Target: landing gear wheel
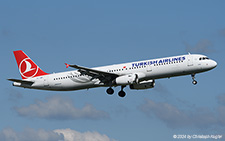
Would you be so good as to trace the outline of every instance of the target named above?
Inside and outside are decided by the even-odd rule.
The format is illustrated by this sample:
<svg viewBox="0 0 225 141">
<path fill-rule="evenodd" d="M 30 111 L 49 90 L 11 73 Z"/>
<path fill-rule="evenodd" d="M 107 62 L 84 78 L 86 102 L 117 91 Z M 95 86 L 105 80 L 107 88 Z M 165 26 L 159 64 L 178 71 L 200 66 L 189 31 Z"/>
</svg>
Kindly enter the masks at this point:
<svg viewBox="0 0 225 141">
<path fill-rule="evenodd" d="M 111 87 L 107 89 L 106 92 L 110 95 L 111 95 L 115 92 L 114 91 Z"/>
<path fill-rule="evenodd" d="M 196 85 L 197 83 L 197 81 L 195 79 L 195 74 L 193 74 L 191 75 L 193 82 L 192 80 L 192 84 Z"/>
<path fill-rule="evenodd" d="M 196 82 L 198 81 L 194 80 L 191 82 L 195 85 L 198 83 Z"/>
<path fill-rule="evenodd" d="M 125 97 L 126 93 L 123 91 L 121 91 L 117 94 L 121 97 Z"/>
</svg>

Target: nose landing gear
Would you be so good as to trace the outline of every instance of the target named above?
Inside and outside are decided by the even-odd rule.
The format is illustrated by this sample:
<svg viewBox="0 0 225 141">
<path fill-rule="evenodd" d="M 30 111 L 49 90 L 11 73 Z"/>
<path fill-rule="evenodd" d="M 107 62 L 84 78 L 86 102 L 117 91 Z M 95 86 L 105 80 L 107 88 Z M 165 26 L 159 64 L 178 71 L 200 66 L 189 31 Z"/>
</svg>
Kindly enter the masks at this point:
<svg viewBox="0 0 225 141">
<path fill-rule="evenodd" d="M 197 81 L 195 79 L 195 74 L 193 74 L 191 75 L 193 82 L 192 80 L 192 84 L 196 85 L 197 83 Z"/>
</svg>

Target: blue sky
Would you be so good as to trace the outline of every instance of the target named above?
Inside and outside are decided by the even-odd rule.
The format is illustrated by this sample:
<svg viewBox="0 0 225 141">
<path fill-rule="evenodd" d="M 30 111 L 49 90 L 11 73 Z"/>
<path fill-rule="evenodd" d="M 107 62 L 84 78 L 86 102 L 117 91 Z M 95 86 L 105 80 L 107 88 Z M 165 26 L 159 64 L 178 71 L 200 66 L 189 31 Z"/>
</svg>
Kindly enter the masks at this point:
<svg viewBox="0 0 225 141">
<path fill-rule="evenodd" d="M 173 135 L 189 135 L 198 134 L 221 135 L 225 136 L 225 89 L 224 84 L 225 24 L 224 14 L 225 10 L 225 2 L 221 0 L 214 1 L 210 0 L 195 0 L 181 1 L 177 0 L 167 1 L 86 1 L 33 1 L 24 0 L 20 1 L 0 1 L 0 39 L 1 53 L 0 57 L 1 65 L 1 88 L 0 109 L 1 113 L 0 120 L 0 140 L 31 140 L 35 139 L 46 140 L 91 140 L 110 140 L 122 141 L 127 140 L 131 141 L 142 140 L 173 140 Z M 185 76 L 168 79 L 156 80 L 156 88 L 137 91 L 124 88 L 127 94 L 126 98 L 119 98 L 116 93 L 112 96 L 107 95 L 104 88 L 66 92 L 54 92 L 24 89 L 13 87 L 7 78 L 21 78 L 12 52 L 20 49 L 24 51 L 45 71 L 51 73 L 72 70 L 72 68 L 66 69 L 64 62 L 90 67 L 100 66 L 119 63 L 184 54 L 188 52 L 204 54 L 217 61 L 218 65 L 216 69 L 205 73 L 196 75 L 198 82 L 197 86 L 192 85 L 190 76 Z M 119 91 L 119 87 L 114 90 Z"/>
</svg>

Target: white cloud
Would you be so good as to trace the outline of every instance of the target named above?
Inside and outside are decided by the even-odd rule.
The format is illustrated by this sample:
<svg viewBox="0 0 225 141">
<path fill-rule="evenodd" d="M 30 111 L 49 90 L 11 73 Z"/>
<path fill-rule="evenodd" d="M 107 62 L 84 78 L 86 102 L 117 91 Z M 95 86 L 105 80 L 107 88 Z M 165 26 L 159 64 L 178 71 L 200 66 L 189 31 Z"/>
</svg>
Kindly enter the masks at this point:
<svg viewBox="0 0 225 141">
<path fill-rule="evenodd" d="M 223 29 L 222 29 L 219 31 L 220 35 L 224 36 L 225 38 L 225 28 Z"/>
<path fill-rule="evenodd" d="M 184 43 L 184 44 L 186 48 L 186 52 L 195 53 L 209 53 L 214 52 L 213 47 L 213 46 L 212 42 L 206 39 L 201 39 L 203 40 L 198 41 L 196 45 L 195 46 L 191 46 L 189 43 L 185 42 Z"/>
<path fill-rule="evenodd" d="M 0 133 L 0 140 L 3 141 L 35 141 L 63 141 L 64 139 L 64 138 L 63 134 L 59 134 L 52 131 L 47 131 L 43 129 L 36 130 L 31 128 L 27 128 L 23 131 L 21 132 L 17 132 L 15 131 L 11 128 L 4 128 Z"/>
<path fill-rule="evenodd" d="M 219 123 L 224 126 L 225 126 L 225 106 L 223 105 L 224 106 L 220 106 L 218 107 L 219 119 Z"/>
<path fill-rule="evenodd" d="M 159 82 L 156 83 L 158 84 L 156 84 L 154 89 L 152 89 L 160 93 L 161 94 L 166 95 L 164 94 L 169 94 L 170 93 L 168 89 L 163 85 Z"/>
<path fill-rule="evenodd" d="M 170 127 L 174 128 L 180 125 L 182 126 L 187 124 L 188 120 L 188 118 L 186 114 L 174 106 L 167 103 L 162 103 L 158 102 L 158 103 L 148 99 L 146 99 L 144 105 L 143 103 L 140 107 L 139 105 L 139 109 L 143 112 L 149 117 L 156 117 L 163 121 L 164 122 Z"/>
<path fill-rule="evenodd" d="M 14 110 L 21 116 L 23 116 L 33 118 L 43 118 L 48 119 L 65 120 L 84 119 L 93 119 L 91 120 L 104 119 L 109 118 L 109 117 L 108 113 L 104 112 L 105 111 L 98 110 L 93 106 L 91 104 L 87 104 L 82 108 L 80 109 L 75 107 L 73 101 L 67 98 L 65 98 L 58 96 L 53 96 L 48 98 L 47 97 L 46 102 L 45 102 L 38 100 L 36 100 L 35 104 L 32 104 L 28 106 L 20 107 L 14 107 Z"/>
<path fill-rule="evenodd" d="M 111 139 L 106 135 L 103 134 L 103 135 L 95 131 L 93 132 L 88 131 L 83 133 L 73 130 L 69 129 L 58 129 L 53 131 L 60 134 L 63 134 L 64 136 L 65 141 L 113 141 L 113 139 Z"/>
<path fill-rule="evenodd" d="M 71 129 L 57 129 L 53 131 L 49 131 L 42 129 L 35 130 L 35 129 L 30 128 L 26 128 L 24 131 L 20 132 L 15 131 L 11 128 L 6 128 L 1 131 L 0 132 L 0 140 L 3 141 L 3 140 L 6 141 L 115 141 L 114 139 L 110 139 L 107 135 L 101 134 L 95 131 L 91 132 L 90 131 L 82 133 Z"/>
<path fill-rule="evenodd" d="M 221 94 L 223 95 L 219 95 L 217 98 L 219 104 L 224 105 L 225 105 L 225 94 Z"/>
<path fill-rule="evenodd" d="M 162 102 L 155 102 L 151 100 L 147 99 L 146 99 L 144 104 L 140 105 L 139 108 L 146 115 L 151 118 L 155 117 L 159 119 L 164 122 L 167 126 L 171 128 L 196 127 L 202 129 L 209 129 L 215 127 L 225 128 L 225 123 L 224 121 L 225 117 L 225 106 L 221 105 L 219 105 L 216 109 L 218 110 L 212 110 L 208 108 L 205 107 L 201 108 L 196 108 L 196 107 L 189 109 L 182 109 L 174 105 Z"/>
<path fill-rule="evenodd" d="M 8 89 L 5 90 L 7 90 L 9 95 L 8 94 L 9 98 L 9 101 L 13 102 L 16 103 L 14 102 L 19 102 L 19 100 L 23 98 L 23 95 L 18 91 L 14 89 L 10 89 L 12 88 Z"/>
</svg>

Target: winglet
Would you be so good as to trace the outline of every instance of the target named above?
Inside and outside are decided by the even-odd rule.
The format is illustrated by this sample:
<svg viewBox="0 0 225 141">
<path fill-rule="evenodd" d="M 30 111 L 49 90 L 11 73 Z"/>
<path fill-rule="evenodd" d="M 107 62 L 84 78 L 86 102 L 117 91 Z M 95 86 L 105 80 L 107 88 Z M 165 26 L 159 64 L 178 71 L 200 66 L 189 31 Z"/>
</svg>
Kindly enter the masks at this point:
<svg viewBox="0 0 225 141">
<path fill-rule="evenodd" d="M 69 64 L 65 63 L 67 69 L 70 65 Z"/>
</svg>

